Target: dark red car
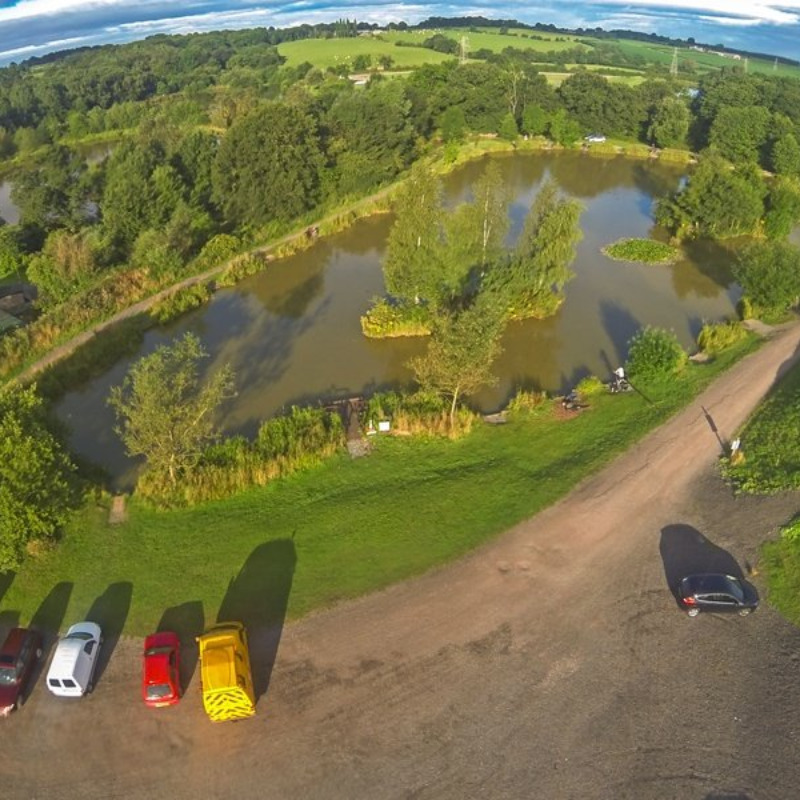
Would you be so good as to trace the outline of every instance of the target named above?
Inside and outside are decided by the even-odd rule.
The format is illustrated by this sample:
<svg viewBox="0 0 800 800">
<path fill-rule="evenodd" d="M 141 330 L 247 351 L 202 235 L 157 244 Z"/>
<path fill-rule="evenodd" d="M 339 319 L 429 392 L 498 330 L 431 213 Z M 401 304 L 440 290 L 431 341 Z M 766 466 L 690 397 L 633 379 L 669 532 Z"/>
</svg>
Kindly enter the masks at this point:
<svg viewBox="0 0 800 800">
<path fill-rule="evenodd" d="M 13 628 L 0 649 L 0 716 L 7 716 L 23 704 L 25 697 L 25 690 L 36 663 L 42 654 L 42 637 L 37 631 L 23 628 Z"/>
<path fill-rule="evenodd" d="M 142 693 L 144 701 L 150 708 L 176 704 L 181 697 L 180 674 L 180 643 L 178 635 L 173 632 L 158 632 L 147 637 L 144 646 L 143 675 Z"/>
</svg>

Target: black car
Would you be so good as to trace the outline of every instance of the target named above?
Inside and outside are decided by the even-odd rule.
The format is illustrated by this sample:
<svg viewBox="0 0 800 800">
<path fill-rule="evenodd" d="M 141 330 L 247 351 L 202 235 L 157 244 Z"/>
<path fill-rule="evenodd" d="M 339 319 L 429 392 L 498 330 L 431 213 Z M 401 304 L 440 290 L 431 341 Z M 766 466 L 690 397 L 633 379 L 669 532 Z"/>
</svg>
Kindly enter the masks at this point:
<svg viewBox="0 0 800 800">
<path fill-rule="evenodd" d="M 759 600 L 755 590 L 747 583 L 733 576 L 724 574 L 696 574 L 685 577 L 678 588 L 679 601 L 686 610 L 689 616 L 695 616 L 702 611 L 725 612 L 736 612 L 743 616 L 748 615 L 757 608 Z"/>
</svg>

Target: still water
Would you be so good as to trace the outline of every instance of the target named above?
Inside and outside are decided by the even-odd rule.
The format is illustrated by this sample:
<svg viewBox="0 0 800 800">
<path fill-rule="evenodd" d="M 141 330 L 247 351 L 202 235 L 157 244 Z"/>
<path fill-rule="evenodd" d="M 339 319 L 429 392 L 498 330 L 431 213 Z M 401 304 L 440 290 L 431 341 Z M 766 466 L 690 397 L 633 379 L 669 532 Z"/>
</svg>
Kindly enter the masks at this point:
<svg viewBox="0 0 800 800">
<path fill-rule="evenodd" d="M 381 262 L 392 217 L 385 215 L 368 219 L 298 255 L 270 264 L 264 272 L 216 294 L 210 303 L 168 325 L 148 331 L 138 353 L 120 360 L 113 368 L 62 398 L 56 410 L 70 428 L 73 449 L 108 469 L 121 487 L 130 484 L 134 468 L 113 431 L 114 418 L 106 403 L 110 387 L 121 382 L 132 361 L 190 330 L 196 334 L 210 353 L 210 369 L 229 362 L 236 373 L 238 392 L 220 419 L 225 432 L 253 434 L 260 421 L 293 405 L 358 395 L 411 383 L 406 361 L 426 348 L 424 339 L 367 340 L 361 333 L 359 319 L 374 298 L 384 293 Z M 603 160 L 577 153 L 506 156 L 499 161 L 512 194 L 510 244 L 518 236 L 524 217 L 543 180 L 552 175 L 563 192 L 580 200 L 584 208 L 581 223 L 584 235 L 574 264 L 575 278 L 566 286 L 566 301 L 554 318 L 510 324 L 503 339 L 504 350 L 495 367 L 498 384 L 471 399 L 482 411 L 498 410 L 519 387 L 563 391 L 590 372 L 605 377 L 625 359 L 628 341 L 642 325 L 672 328 L 684 345 L 690 348 L 703 322 L 732 317 L 739 292 L 730 275 L 730 253 L 714 243 L 690 244 L 682 261 L 670 266 L 648 266 L 610 261 L 599 250 L 620 237 L 645 237 L 653 234 L 653 200 L 677 188 L 684 174 L 675 166 L 619 159 Z M 445 180 L 445 197 L 450 205 L 466 198 L 486 163 L 476 161 Z"/>
</svg>

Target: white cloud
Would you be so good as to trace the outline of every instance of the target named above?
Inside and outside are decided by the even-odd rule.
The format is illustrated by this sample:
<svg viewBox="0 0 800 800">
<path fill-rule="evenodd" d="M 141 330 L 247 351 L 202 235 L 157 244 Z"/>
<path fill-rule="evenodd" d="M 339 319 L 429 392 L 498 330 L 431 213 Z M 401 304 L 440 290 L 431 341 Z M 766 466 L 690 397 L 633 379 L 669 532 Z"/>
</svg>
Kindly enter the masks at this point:
<svg viewBox="0 0 800 800">
<path fill-rule="evenodd" d="M 800 0 L 786 0 L 774 3 L 756 0 L 672 0 L 637 0 L 636 10 L 652 9 L 658 11 L 669 11 L 682 10 L 706 19 L 724 23 L 725 21 L 736 20 L 750 24 L 766 24 L 787 25 L 800 23 Z M 630 9 L 631 5 L 627 0 L 602 0 L 601 5 L 620 5 Z"/>
</svg>

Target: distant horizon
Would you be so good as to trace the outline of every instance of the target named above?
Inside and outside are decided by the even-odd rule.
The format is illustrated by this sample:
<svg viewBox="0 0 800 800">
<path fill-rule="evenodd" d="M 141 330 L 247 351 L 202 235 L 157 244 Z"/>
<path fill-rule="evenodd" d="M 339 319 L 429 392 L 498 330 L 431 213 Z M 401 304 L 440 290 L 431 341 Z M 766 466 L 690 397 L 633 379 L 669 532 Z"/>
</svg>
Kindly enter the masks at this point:
<svg viewBox="0 0 800 800">
<path fill-rule="evenodd" d="M 489 3 L 479 6 L 444 1 L 426 6 L 398 3 L 345 1 L 334 4 L 327 0 L 260 0 L 194 0 L 190 3 L 169 0 L 0 0 L 0 66 L 55 52 L 82 47 L 126 43 L 157 34 L 181 34 L 261 27 L 287 28 L 304 24 L 332 23 L 343 18 L 383 26 L 393 22 L 415 25 L 429 17 L 483 16 L 489 19 L 511 19 L 530 25 L 538 23 L 569 29 L 629 30 L 703 43 L 800 61 L 800 0 L 784 0 L 778 3 L 756 0 L 643 0 L 633 6 L 624 0 L 580 0 L 567 6 L 554 0 L 534 0 L 533 4 L 517 5 L 517 0 Z"/>
</svg>

